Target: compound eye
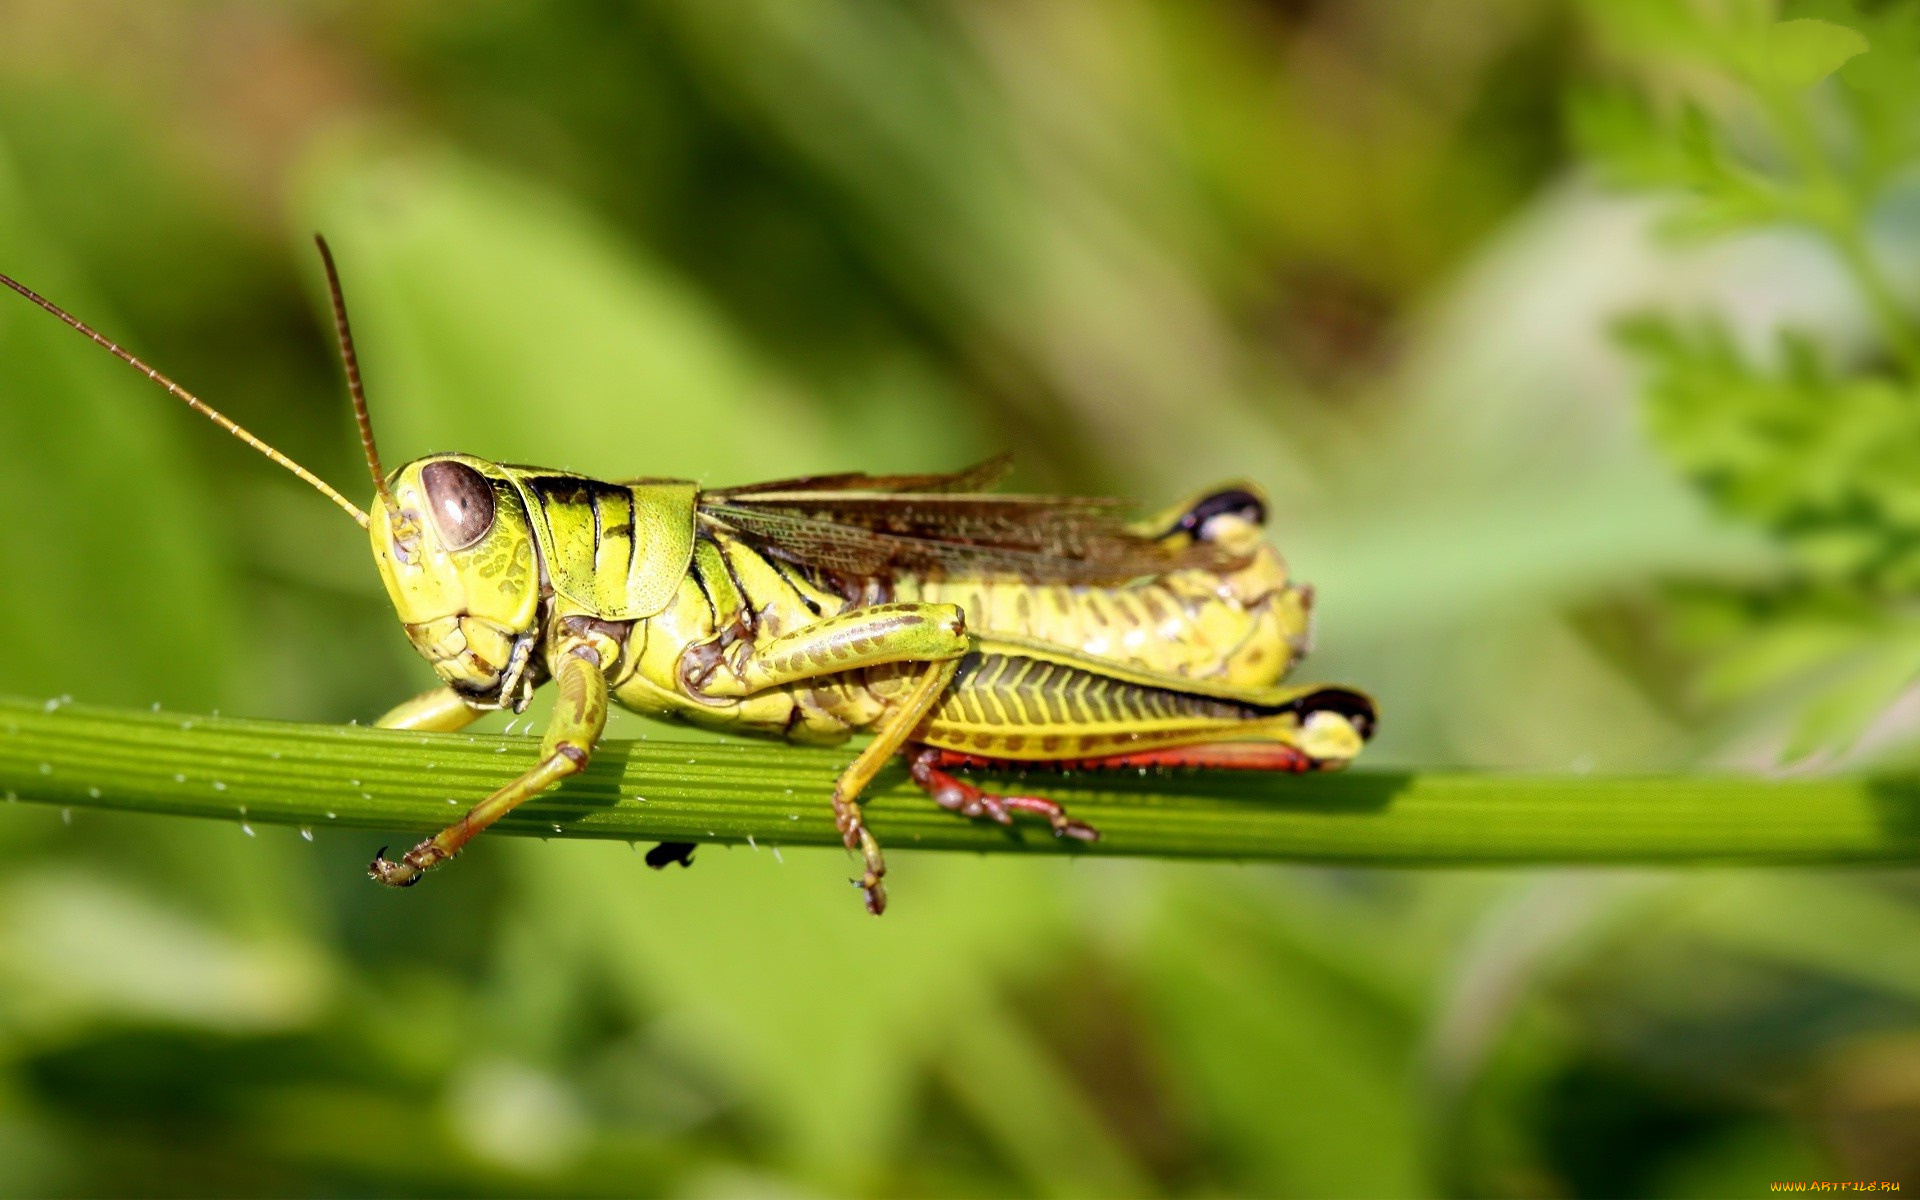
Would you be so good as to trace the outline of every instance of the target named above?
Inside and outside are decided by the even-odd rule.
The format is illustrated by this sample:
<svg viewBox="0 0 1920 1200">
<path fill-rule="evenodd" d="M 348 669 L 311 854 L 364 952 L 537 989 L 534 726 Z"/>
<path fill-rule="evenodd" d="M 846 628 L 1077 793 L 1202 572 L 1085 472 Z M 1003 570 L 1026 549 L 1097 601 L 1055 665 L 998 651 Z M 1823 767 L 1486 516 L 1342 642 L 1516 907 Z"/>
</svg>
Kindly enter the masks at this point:
<svg viewBox="0 0 1920 1200">
<path fill-rule="evenodd" d="M 452 461 L 437 461 L 425 465 L 421 474 L 433 523 L 450 550 L 461 550 L 473 545 L 487 534 L 496 516 L 492 484 L 477 471 L 461 463 Z"/>
</svg>

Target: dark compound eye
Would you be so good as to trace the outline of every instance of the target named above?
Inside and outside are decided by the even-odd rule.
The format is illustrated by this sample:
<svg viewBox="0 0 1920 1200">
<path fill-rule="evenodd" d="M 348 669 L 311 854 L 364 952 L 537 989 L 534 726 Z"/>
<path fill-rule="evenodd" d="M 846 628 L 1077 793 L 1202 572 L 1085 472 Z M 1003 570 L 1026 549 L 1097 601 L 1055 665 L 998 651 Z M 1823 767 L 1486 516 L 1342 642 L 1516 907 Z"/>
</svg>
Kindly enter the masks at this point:
<svg viewBox="0 0 1920 1200">
<path fill-rule="evenodd" d="M 421 473 L 433 522 L 449 549 L 458 550 L 470 547 L 484 537 L 493 524 L 495 513 L 493 489 L 489 481 L 474 469 L 455 461 L 436 461 L 426 465 Z"/>
</svg>

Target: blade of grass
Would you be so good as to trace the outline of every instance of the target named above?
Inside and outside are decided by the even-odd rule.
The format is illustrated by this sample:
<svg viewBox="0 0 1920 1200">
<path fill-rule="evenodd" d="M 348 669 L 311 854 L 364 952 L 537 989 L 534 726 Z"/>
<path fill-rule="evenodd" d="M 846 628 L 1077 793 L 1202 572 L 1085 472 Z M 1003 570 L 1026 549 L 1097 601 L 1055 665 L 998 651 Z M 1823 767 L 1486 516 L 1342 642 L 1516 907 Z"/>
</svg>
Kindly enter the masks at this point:
<svg viewBox="0 0 1920 1200">
<path fill-rule="evenodd" d="M 1057 841 L 1040 825 L 1007 829 L 952 817 L 921 796 L 897 769 L 883 776 L 867 803 L 871 825 L 885 843 L 901 848 L 1430 865 L 1472 863 L 1859 862 L 1920 860 L 1920 777 L 1554 776 L 1461 772 L 1343 774 L 1300 777 L 1222 773 L 1036 775 L 1014 786 L 1059 797 L 1105 835 L 1093 845 Z M 6 799 L 307 826 L 339 825 L 412 832 L 433 831 L 534 761 L 535 739 L 414 733 L 121 710 L 0 698 L 0 792 Z M 757 743 L 711 745 L 649 740 L 606 742 L 584 774 L 502 820 L 501 832 L 605 839 L 838 844 L 826 800 L 848 753 Z"/>
</svg>

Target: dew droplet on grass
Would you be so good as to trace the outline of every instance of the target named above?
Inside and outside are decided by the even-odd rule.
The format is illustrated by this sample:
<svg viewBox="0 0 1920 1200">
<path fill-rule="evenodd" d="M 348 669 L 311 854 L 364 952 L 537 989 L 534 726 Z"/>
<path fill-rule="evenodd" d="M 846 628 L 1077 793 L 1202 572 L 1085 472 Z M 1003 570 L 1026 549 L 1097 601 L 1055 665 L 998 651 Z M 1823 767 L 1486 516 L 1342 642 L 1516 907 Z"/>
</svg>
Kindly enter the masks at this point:
<svg viewBox="0 0 1920 1200">
<path fill-rule="evenodd" d="M 176 783 L 186 783 L 186 775 L 183 773 L 177 773 L 173 776 Z"/>
<path fill-rule="evenodd" d="M 250 824 L 242 822 L 240 826 L 241 831 L 248 837 L 255 837 L 256 835 L 254 830 Z"/>
<path fill-rule="evenodd" d="M 43 762 L 38 765 L 39 773 L 43 775 L 50 775 L 52 771 L 51 763 Z"/>
<path fill-rule="evenodd" d="M 88 796 L 93 799 L 100 799 L 102 795 L 101 789 L 97 787 L 89 787 L 87 791 Z"/>
<path fill-rule="evenodd" d="M 63 807 L 60 811 L 63 824 L 71 825 L 72 821 L 72 809 Z"/>
<path fill-rule="evenodd" d="M 223 792 L 227 789 L 227 785 L 222 781 L 215 780 L 212 784 L 213 789 L 218 792 Z"/>
<path fill-rule="evenodd" d="M 324 814 L 327 820 L 333 820 L 337 819 L 337 813 L 333 811 L 328 811 Z"/>
<path fill-rule="evenodd" d="M 312 842 L 314 839 L 314 831 L 309 827 L 305 826 L 301 826 L 298 830 L 300 837 L 307 842 Z"/>
</svg>

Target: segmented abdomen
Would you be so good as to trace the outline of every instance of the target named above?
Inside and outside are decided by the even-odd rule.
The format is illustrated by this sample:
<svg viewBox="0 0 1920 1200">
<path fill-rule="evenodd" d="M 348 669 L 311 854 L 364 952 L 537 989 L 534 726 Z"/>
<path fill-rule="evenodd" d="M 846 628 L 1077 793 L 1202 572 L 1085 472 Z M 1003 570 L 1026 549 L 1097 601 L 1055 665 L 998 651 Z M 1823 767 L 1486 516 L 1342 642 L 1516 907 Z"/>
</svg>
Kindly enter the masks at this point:
<svg viewBox="0 0 1920 1200">
<path fill-rule="evenodd" d="M 990 650 L 970 653 L 919 740 L 943 748 L 1005 758 L 1037 760 L 1090 756 L 1183 743 L 1275 715 L 1249 706 L 1120 680 L 1052 661 Z"/>
<path fill-rule="evenodd" d="M 1187 569 L 1129 585 L 1110 587 L 1028 583 L 1011 579 L 901 580 L 895 598 L 960 604 L 972 632 L 985 636 L 1001 634 L 1041 641 L 1165 674 L 1251 687 L 1276 684 L 1306 650 L 1311 591 L 1288 582 L 1285 567 L 1271 547 L 1261 544 L 1239 570 L 1225 574 Z"/>
</svg>

